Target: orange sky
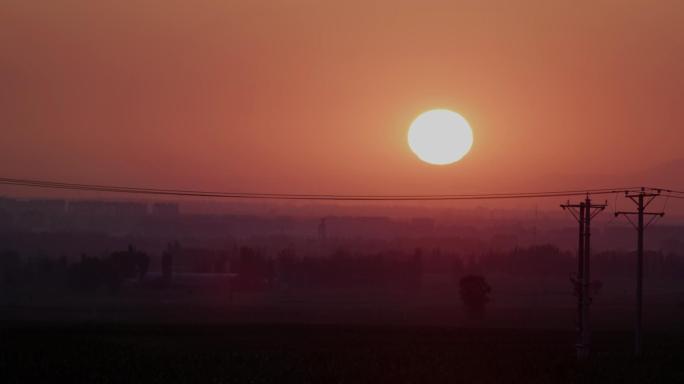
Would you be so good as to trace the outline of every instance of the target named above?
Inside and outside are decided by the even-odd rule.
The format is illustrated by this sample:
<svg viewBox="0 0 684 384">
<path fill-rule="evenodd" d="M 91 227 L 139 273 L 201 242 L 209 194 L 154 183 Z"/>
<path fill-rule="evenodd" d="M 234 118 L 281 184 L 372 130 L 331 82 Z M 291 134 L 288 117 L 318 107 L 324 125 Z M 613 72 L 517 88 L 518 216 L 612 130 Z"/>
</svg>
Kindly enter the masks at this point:
<svg viewBox="0 0 684 384">
<path fill-rule="evenodd" d="M 682 158 L 684 105 L 684 1 L 398 1 L 180 1 L 158 0 L 114 1 L 54 1 L 4 0 L 0 10 L 0 176 L 143 186 L 292 193 L 453 193 L 479 191 L 551 189 L 567 181 L 569 187 L 600 187 L 601 179 L 558 175 L 621 174 Z M 476 141 L 470 154 L 458 164 L 440 167 L 421 163 L 409 150 L 405 134 L 412 119 L 423 110 L 437 107 L 454 109 L 471 121 Z"/>
</svg>

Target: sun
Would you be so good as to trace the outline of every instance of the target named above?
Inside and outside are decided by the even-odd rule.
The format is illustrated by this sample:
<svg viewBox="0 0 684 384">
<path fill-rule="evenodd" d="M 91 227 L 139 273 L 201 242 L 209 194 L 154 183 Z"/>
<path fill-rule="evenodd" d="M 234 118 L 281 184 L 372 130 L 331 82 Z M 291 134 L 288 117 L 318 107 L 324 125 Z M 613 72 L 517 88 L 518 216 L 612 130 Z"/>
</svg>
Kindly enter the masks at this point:
<svg viewBox="0 0 684 384">
<path fill-rule="evenodd" d="M 463 158 L 470 150 L 473 143 L 473 133 L 467 121 L 459 113 L 444 109 L 434 109 L 421 114 L 413 121 L 408 131 L 408 143 L 410 148 L 422 161 L 436 165 L 444 165 L 456 162 Z"/>
</svg>

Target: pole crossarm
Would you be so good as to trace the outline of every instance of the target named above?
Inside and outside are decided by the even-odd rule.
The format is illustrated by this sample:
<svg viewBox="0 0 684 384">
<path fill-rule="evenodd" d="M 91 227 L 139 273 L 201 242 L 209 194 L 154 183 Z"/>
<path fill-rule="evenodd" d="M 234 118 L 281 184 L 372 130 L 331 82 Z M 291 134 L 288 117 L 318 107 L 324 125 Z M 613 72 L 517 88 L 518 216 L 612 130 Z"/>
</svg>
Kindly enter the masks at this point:
<svg viewBox="0 0 684 384">
<path fill-rule="evenodd" d="M 584 204 L 570 204 L 569 202 L 565 204 L 561 204 L 560 206 L 563 210 L 567 210 L 577 221 L 580 221 L 580 214 L 578 210 L 579 209 L 584 209 Z"/>
<path fill-rule="evenodd" d="M 597 215 L 607 207 L 607 203 L 603 204 L 593 204 L 588 207 L 591 209 L 594 211 L 590 212 L 590 217 L 593 218 Z"/>
<path fill-rule="evenodd" d="M 647 228 L 658 218 L 664 217 L 665 213 L 663 212 L 642 212 L 641 214 L 644 216 L 650 216 L 650 218 L 646 224 L 644 225 L 644 229 Z M 615 217 L 621 216 L 625 216 L 625 217 L 636 230 L 639 230 L 638 225 L 634 223 L 630 216 L 634 215 L 638 215 L 641 213 L 637 212 L 619 211 L 614 213 Z"/>
<path fill-rule="evenodd" d="M 636 204 L 639 205 L 639 198 L 649 198 L 644 202 L 643 207 L 644 209 L 648 207 L 653 200 L 657 197 L 660 196 L 660 192 L 658 192 L 652 193 L 654 192 L 647 193 L 642 191 L 641 193 L 635 194 L 627 192 L 626 191 L 625 196 L 631 200 Z"/>
</svg>

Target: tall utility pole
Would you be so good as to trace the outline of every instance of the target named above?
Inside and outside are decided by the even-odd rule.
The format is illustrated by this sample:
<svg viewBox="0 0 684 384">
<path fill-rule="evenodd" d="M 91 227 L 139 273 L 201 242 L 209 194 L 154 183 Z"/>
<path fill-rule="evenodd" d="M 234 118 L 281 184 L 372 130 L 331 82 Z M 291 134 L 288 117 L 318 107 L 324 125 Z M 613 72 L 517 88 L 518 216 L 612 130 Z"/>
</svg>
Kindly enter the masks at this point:
<svg viewBox="0 0 684 384">
<path fill-rule="evenodd" d="M 560 206 L 565 210 L 568 210 L 577 220 L 579 224 L 578 265 L 577 275 L 573 282 L 575 289 L 575 293 L 578 298 L 577 313 L 577 320 L 578 340 L 576 344 L 577 354 L 578 359 L 587 359 L 589 352 L 590 339 L 589 324 L 589 305 L 591 301 L 590 292 L 590 259 L 591 249 L 590 245 L 591 233 L 591 220 L 606 207 L 606 204 L 593 204 L 588 194 L 585 201 L 577 204 L 570 204 L 569 202 Z"/>
<path fill-rule="evenodd" d="M 653 192 L 647 192 L 642 187 L 639 193 L 625 193 L 625 196 L 633 201 L 637 206 L 637 212 L 616 212 L 614 216 L 624 215 L 635 228 L 638 234 L 637 240 L 636 287 L 636 302 L 634 352 L 637 357 L 641 356 L 642 352 L 642 326 L 643 280 L 643 263 L 644 241 L 644 231 L 646 227 L 652 223 L 655 218 L 664 216 L 664 212 L 645 212 L 645 210 L 655 198 L 660 195 L 660 189 Z M 636 224 L 630 219 L 630 215 L 637 215 L 637 222 Z M 644 216 L 650 216 L 648 223 L 644 224 Z"/>
</svg>

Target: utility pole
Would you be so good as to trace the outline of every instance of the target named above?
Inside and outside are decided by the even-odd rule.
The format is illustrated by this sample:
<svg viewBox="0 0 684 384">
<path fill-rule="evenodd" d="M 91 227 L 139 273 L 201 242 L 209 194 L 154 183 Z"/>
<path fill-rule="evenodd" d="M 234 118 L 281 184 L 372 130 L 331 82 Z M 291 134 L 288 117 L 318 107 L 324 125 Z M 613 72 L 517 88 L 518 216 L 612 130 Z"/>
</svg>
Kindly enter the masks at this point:
<svg viewBox="0 0 684 384">
<path fill-rule="evenodd" d="M 626 192 L 625 196 L 634 202 L 637 206 L 637 212 L 624 212 L 626 211 L 615 212 L 615 216 L 624 215 L 635 228 L 638 234 L 637 240 L 636 287 L 636 300 L 634 352 L 636 357 L 640 357 L 642 353 L 642 325 L 643 291 L 643 263 L 644 241 L 644 230 L 658 217 L 664 216 L 664 212 L 645 212 L 645 209 L 652 203 L 654 199 L 660 195 L 660 189 L 653 192 L 646 192 L 643 187 L 638 193 L 632 193 Z M 630 219 L 630 215 L 637 215 L 637 222 L 636 224 Z M 644 226 L 644 216 L 650 216 L 650 220 Z"/>
<path fill-rule="evenodd" d="M 577 313 L 577 320 L 578 339 L 576 345 L 578 359 L 582 360 L 587 358 L 589 353 L 590 338 L 589 325 L 589 306 L 591 301 L 590 292 L 590 257 L 591 249 L 590 245 L 591 233 L 591 220 L 599 213 L 606 208 L 607 204 L 593 204 L 588 194 L 585 201 L 577 204 L 571 204 L 569 203 L 561 205 L 561 209 L 568 210 L 575 218 L 579 224 L 578 264 L 577 277 L 571 280 L 575 288 L 575 293 L 578 298 Z"/>
</svg>

